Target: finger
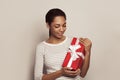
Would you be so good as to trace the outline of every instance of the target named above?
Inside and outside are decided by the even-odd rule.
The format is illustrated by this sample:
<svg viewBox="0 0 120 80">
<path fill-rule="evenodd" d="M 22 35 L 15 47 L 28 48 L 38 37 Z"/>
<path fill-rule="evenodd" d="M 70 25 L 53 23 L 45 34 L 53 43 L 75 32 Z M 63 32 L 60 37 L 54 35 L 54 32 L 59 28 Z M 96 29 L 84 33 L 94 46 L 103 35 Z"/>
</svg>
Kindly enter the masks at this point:
<svg viewBox="0 0 120 80">
<path fill-rule="evenodd" d="M 80 40 L 80 43 L 84 45 L 85 45 L 85 42 L 82 40 Z"/>
<path fill-rule="evenodd" d="M 80 69 L 78 69 L 73 73 L 76 74 L 80 73 Z"/>
<path fill-rule="evenodd" d="M 80 74 L 81 70 L 79 68 L 77 71 L 77 74 Z"/>
<path fill-rule="evenodd" d="M 91 43 L 91 40 L 87 38 L 83 41 L 90 43 Z"/>
<path fill-rule="evenodd" d="M 82 37 L 78 38 L 81 39 L 85 39 Z"/>
<path fill-rule="evenodd" d="M 64 69 L 68 70 L 72 69 L 69 67 L 63 67 Z"/>
<path fill-rule="evenodd" d="M 82 42 L 87 46 L 87 45 L 91 45 L 93 43 L 89 40 L 87 39 Z"/>
<path fill-rule="evenodd" d="M 71 77 L 74 77 L 80 74 L 80 69 L 75 70 L 77 71 L 67 71 L 67 75 Z"/>
<path fill-rule="evenodd" d="M 72 74 L 73 75 L 79 75 L 81 71 L 79 70 L 81 69 L 76 70 L 76 73 Z"/>
<path fill-rule="evenodd" d="M 84 38 L 80 39 L 80 42 L 84 43 L 89 42 L 88 38 Z"/>
<path fill-rule="evenodd" d="M 67 67 L 66 68 L 66 69 L 71 71 L 72 69 L 73 68 Z"/>
<path fill-rule="evenodd" d="M 74 71 L 68 71 L 72 74 L 75 74 L 80 72 L 80 69 L 78 69 Z"/>
<path fill-rule="evenodd" d="M 84 42 L 89 40 L 87 39 L 89 38 L 84 38 L 80 40 Z"/>
<path fill-rule="evenodd" d="M 66 70 L 65 72 L 72 75 L 72 74 L 76 74 L 77 72 L 78 71 L 74 71 Z"/>
<path fill-rule="evenodd" d="M 84 38 L 81 38 L 78 40 L 83 41 L 84 41 Z"/>
</svg>

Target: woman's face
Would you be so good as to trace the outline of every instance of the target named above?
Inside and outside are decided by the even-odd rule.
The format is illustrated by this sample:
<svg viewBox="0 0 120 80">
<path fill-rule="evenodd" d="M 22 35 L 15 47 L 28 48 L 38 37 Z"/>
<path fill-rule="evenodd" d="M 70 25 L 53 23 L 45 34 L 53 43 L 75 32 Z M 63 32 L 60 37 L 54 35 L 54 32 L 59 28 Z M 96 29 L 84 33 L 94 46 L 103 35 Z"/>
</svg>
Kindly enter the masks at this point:
<svg viewBox="0 0 120 80">
<path fill-rule="evenodd" d="M 63 35 L 66 30 L 66 21 L 64 17 L 62 16 L 58 16 L 56 17 L 55 17 L 53 21 L 49 27 L 50 31 L 50 35 L 51 34 L 50 36 L 56 37 L 54 38 L 59 38 L 59 39 L 63 37 Z"/>
</svg>

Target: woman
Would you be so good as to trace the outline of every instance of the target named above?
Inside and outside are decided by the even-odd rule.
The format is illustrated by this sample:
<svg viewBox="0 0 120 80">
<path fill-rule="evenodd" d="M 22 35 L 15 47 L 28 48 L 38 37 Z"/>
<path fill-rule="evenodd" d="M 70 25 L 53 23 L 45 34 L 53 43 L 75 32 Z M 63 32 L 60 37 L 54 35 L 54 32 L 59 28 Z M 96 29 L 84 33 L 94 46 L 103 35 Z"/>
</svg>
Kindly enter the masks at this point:
<svg viewBox="0 0 120 80">
<path fill-rule="evenodd" d="M 72 69 L 68 67 L 62 67 L 62 64 L 64 60 L 66 53 L 67 50 L 70 45 L 72 38 L 65 36 L 64 33 L 66 30 L 66 17 L 65 13 L 61 10 L 56 8 L 49 10 L 47 14 L 46 15 L 46 22 L 47 26 L 49 29 L 49 38 L 46 40 L 40 43 L 37 47 L 36 51 L 36 55 L 35 72 L 34 74 L 35 80 L 80 80 L 80 77 L 85 77 L 86 74 L 88 70 L 90 61 L 91 47 L 92 43 L 91 42 L 88 38 L 80 38 L 80 42 L 85 46 L 85 53 L 86 53 L 84 61 L 81 69 L 78 69 L 74 71 L 70 70 Z"/>
</svg>

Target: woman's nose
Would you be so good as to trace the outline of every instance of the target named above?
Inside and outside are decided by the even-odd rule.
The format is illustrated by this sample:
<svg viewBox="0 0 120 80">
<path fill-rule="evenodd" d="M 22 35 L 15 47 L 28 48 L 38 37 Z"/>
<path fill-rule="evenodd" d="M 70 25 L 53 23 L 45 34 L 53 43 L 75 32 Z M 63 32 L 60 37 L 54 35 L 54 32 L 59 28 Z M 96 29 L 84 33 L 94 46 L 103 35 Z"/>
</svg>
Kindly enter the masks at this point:
<svg viewBox="0 0 120 80">
<path fill-rule="evenodd" d="M 60 31 L 63 31 L 64 30 L 63 27 L 60 27 Z"/>
</svg>

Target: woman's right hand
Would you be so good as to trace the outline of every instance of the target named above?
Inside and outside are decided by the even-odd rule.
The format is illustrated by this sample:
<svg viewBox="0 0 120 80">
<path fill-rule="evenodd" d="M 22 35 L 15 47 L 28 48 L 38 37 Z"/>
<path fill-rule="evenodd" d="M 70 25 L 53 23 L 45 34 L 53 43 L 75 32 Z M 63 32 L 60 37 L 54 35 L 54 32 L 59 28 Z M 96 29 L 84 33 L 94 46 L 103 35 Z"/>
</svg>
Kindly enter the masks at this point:
<svg viewBox="0 0 120 80">
<path fill-rule="evenodd" d="M 62 74 L 63 76 L 76 77 L 78 75 L 80 75 L 80 71 L 81 73 L 80 69 L 75 70 L 77 71 L 72 71 L 71 68 L 65 67 L 64 67 L 60 70 L 62 70 Z"/>
</svg>

